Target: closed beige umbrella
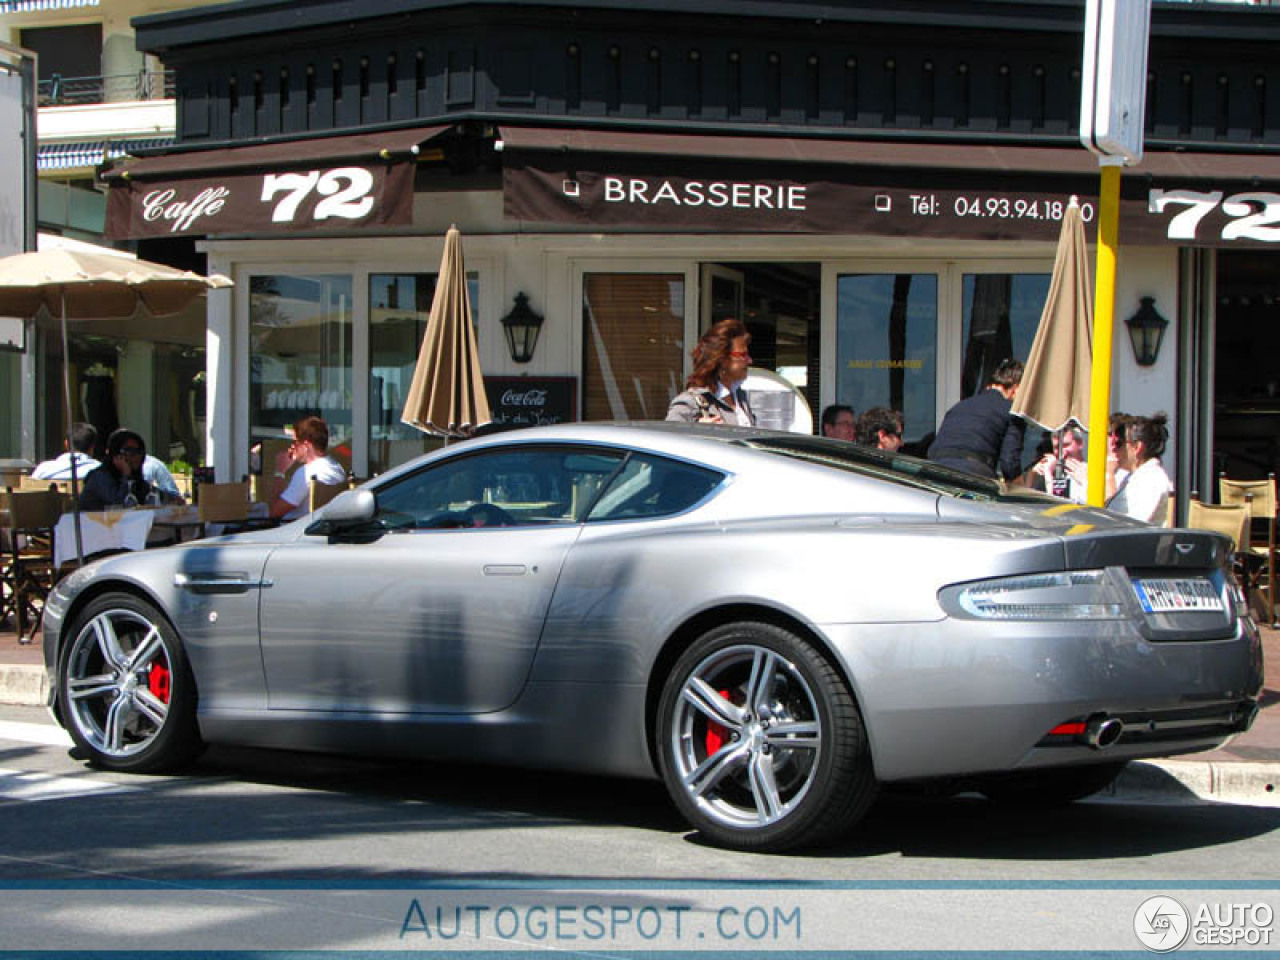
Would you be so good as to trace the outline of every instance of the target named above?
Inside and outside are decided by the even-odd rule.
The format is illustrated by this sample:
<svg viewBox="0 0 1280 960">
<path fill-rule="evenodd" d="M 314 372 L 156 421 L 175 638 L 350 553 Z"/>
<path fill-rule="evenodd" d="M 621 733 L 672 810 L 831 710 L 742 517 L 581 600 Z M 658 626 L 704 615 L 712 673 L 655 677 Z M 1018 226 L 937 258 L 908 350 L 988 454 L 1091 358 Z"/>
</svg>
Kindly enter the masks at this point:
<svg viewBox="0 0 1280 960">
<path fill-rule="evenodd" d="M 1073 421 L 1088 430 L 1092 352 L 1092 295 L 1083 224 L 1079 205 L 1074 196 L 1064 215 L 1048 295 L 1025 367 L 1023 378 L 1012 408 L 1013 413 L 1057 434 Z"/>
<path fill-rule="evenodd" d="M 205 290 L 231 286 L 233 281 L 219 275 L 205 276 L 140 259 L 82 250 L 57 248 L 14 255 L 0 259 L 0 315 L 35 317 L 43 306 L 53 318 L 60 318 L 63 353 L 63 381 L 69 451 L 73 417 L 71 395 L 67 325 L 69 320 L 122 319 L 133 317 L 141 305 L 153 316 L 169 316 L 180 312 Z M 83 562 L 77 502 L 75 530 L 78 562 Z M 73 496 L 78 502 L 78 484 L 73 459 L 72 482 Z"/>
<path fill-rule="evenodd" d="M 465 436 L 476 427 L 489 421 L 491 417 L 474 335 L 460 235 L 456 226 L 451 226 L 446 235 L 444 250 L 427 327 L 402 415 L 402 421 L 428 433 L 448 437 Z"/>
</svg>

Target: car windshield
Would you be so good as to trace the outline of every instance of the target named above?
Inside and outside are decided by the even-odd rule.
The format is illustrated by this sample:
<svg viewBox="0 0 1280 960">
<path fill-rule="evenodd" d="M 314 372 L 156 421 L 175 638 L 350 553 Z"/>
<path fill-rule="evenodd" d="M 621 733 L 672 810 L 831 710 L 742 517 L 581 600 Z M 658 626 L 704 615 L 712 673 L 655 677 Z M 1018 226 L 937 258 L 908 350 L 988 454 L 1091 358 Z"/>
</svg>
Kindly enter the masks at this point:
<svg viewBox="0 0 1280 960">
<path fill-rule="evenodd" d="M 768 436 L 736 441 L 751 448 L 833 468 L 875 477 L 880 479 L 963 499 L 1010 502 L 1014 501 L 1043 500 L 1045 495 L 1023 488 L 1006 491 L 995 481 L 968 474 L 919 458 L 828 438 L 801 436 Z"/>
</svg>

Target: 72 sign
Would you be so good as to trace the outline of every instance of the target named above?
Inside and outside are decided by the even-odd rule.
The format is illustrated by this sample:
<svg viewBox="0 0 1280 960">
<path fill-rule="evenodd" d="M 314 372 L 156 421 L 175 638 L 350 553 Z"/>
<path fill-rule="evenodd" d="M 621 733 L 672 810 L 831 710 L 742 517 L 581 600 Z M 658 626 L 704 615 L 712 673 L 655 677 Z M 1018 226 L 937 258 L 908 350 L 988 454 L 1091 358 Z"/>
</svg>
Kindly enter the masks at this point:
<svg viewBox="0 0 1280 960">
<path fill-rule="evenodd" d="M 1179 211 L 1169 219 L 1166 235 L 1170 240 L 1209 241 L 1219 239 L 1224 241 L 1241 240 L 1274 243 L 1280 242 L 1280 194 L 1256 191 L 1236 193 L 1225 197 L 1222 190 L 1207 191 L 1150 189 L 1148 199 L 1148 212 L 1158 214 L 1175 209 Z M 1203 220 L 1216 209 L 1230 221 L 1221 226 L 1218 238 L 1199 235 Z"/>
</svg>

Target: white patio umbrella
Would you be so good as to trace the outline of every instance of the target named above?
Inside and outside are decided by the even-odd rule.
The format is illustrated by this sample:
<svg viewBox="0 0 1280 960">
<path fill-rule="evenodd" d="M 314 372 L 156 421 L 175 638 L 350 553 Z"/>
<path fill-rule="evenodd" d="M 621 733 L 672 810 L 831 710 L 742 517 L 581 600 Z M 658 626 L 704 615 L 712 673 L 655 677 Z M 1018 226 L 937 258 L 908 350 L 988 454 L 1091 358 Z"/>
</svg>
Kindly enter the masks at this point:
<svg viewBox="0 0 1280 960">
<path fill-rule="evenodd" d="M 220 275 L 206 276 L 139 259 L 72 249 L 49 249 L 0 258 L 0 315 L 34 317 L 43 309 L 60 321 L 63 355 L 63 381 L 69 451 L 71 426 L 73 421 L 68 346 L 68 320 L 131 318 L 141 305 L 153 316 L 168 316 L 180 312 L 203 291 L 231 286 L 233 281 Z M 74 456 L 72 460 L 72 484 L 77 560 L 83 564 L 83 556 L 78 505 L 79 490 Z"/>
</svg>

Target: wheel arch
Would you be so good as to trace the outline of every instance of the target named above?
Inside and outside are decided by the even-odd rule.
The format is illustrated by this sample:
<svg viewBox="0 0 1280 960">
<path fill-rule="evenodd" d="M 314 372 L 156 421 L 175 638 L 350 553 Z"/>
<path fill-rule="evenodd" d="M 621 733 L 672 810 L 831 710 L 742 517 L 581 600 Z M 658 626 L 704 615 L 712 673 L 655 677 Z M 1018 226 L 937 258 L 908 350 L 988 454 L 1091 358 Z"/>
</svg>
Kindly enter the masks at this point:
<svg viewBox="0 0 1280 960">
<path fill-rule="evenodd" d="M 645 736 L 649 758 L 655 772 L 659 770 L 657 755 L 657 711 L 666 679 L 678 659 L 698 637 L 715 628 L 730 623 L 747 621 L 767 623 L 790 631 L 811 643 L 843 680 L 860 713 L 861 709 L 856 687 L 844 663 L 827 640 L 810 624 L 791 613 L 760 603 L 740 602 L 713 607 L 699 612 L 680 624 L 667 638 L 654 661 L 648 677 L 645 700 Z"/>
</svg>

